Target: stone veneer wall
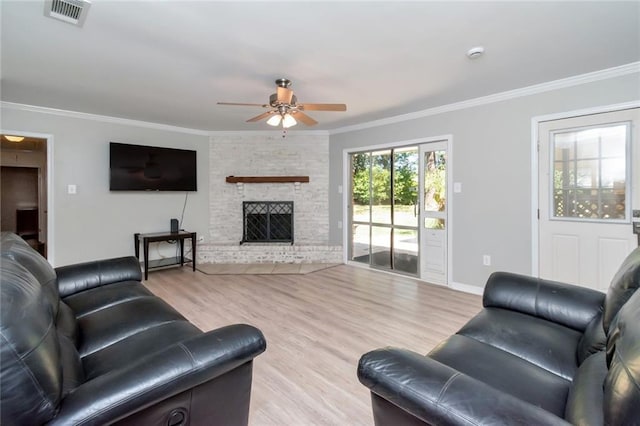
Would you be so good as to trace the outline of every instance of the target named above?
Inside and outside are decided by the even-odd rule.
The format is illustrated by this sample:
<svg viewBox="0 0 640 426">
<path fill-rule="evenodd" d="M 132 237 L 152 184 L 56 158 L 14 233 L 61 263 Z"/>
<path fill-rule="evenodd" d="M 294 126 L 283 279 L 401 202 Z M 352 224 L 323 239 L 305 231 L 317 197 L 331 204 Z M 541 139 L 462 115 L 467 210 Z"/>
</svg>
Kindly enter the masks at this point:
<svg viewBox="0 0 640 426">
<path fill-rule="evenodd" d="M 198 261 L 205 263 L 342 263 L 342 247 L 328 245 L 329 235 L 328 195 L 329 185 L 329 135 L 292 134 L 284 138 L 279 133 L 257 135 L 237 134 L 214 136 L 210 137 L 210 207 L 209 240 L 198 246 Z M 238 244 L 242 238 L 242 201 L 294 201 L 294 245 L 272 244 Z M 309 176 L 309 183 L 284 183 L 230 184 L 225 182 L 225 177 L 232 176 Z"/>
</svg>

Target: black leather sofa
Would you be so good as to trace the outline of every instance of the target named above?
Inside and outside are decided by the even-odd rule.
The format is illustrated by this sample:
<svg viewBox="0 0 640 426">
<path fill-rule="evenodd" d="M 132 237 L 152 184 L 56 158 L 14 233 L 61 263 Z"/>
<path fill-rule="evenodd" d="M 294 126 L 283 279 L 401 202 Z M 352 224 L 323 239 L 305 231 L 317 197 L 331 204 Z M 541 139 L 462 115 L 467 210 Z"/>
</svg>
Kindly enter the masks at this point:
<svg viewBox="0 0 640 426">
<path fill-rule="evenodd" d="M 143 425 L 248 425 L 253 359 L 266 349 L 264 335 L 257 329 L 248 325 L 233 325 L 203 333 L 165 302 L 142 286 L 140 266 L 134 256 L 85 263 L 53 269 L 45 259 L 14 234 L 4 233 L 0 236 L 0 424 L 5 425 L 96 425 L 100 424 Z"/>
<path fill-rule="evenodd" d="M 358 378 L 370 389 L 375 425 L 554 425 L 567 424 L 590 425 L 640 425 L 640 291 L 640 247 L 628 256 L 613 279 L 607 294 L 571 285 L 507 273 L 495 273 L 489 278 L 483 297 L 483 309 L 454 335 L 445 340 L 425 356 L 407 350 L 389 347 L 372 351 L 362 356 L 358 366 Z"/>
</svg>

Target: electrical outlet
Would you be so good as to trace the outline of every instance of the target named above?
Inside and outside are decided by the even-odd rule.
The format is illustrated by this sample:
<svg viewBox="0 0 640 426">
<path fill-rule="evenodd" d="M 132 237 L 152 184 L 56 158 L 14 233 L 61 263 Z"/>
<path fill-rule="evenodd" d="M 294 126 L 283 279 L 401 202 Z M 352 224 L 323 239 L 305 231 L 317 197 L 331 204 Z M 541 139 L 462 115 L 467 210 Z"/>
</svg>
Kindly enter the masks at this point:
<svg viewBox="0 0 640 426">
<path fill-rule="evenodd" d="M 491 264 L 491 256 L 489 255 L 483 255 L 483 265 L 486 266 L 490 266 Z"/>
<path fill-rule="evenodd" d="M 73 195 L 77 194 L 77 186 L 74 184 L 71 184 L 67 185 L 67 190 L 68 194 Z"/>
<path fill-rule="evenodd" d="M 338 221 L 338 229 L 342 229 L 343 225 L 342 221 Z"/>
</svg>

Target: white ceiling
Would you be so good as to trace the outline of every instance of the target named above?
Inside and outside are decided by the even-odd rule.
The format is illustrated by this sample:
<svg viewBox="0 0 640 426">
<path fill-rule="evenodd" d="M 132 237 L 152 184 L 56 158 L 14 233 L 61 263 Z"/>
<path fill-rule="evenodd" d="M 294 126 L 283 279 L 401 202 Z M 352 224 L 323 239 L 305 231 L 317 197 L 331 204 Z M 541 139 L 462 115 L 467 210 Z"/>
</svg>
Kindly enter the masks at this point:
<svg viewBox="0 0 640 426">
<path fill-rule="evenodd" d="M 640 61 L 640 2 L 397 2 L 298 1 L 294 2 L 134 1 L 93 0 L 83 28 L 45 17 L 43 1 L 1 1 L 1 94 L 4 101 L 146 121 L 204 130 L 271 130 L 264 122 L 250 123 L 243 121 L 264 111 L 260 108 L 217 106 L 217 101 L 264 103 L 275 90 L 275 78 L 290 78 L 299 103 L 347 103 L 348 112 L 308 112 L 321 123 L 309 129 L 330 130 Z M 473 61 L 466 58 L 467 49 L 479 45 L 485 46 L 486 55 Z"/>
</svg>

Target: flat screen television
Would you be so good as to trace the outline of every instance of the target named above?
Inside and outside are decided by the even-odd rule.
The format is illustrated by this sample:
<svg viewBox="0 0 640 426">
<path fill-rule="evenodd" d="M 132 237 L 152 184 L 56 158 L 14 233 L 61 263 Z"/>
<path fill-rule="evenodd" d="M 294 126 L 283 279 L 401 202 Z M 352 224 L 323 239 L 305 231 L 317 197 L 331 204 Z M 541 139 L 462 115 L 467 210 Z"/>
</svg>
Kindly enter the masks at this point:
<svg viewBox="0 0 640 426">
<path fill-rule="evenodd" d="M 179 149 L 127 144 L 110 142 L 110 191 L 197 191 L 196 151 Z"/>
</svg>

